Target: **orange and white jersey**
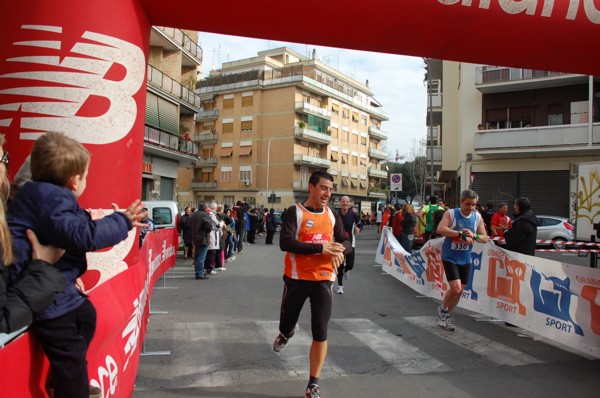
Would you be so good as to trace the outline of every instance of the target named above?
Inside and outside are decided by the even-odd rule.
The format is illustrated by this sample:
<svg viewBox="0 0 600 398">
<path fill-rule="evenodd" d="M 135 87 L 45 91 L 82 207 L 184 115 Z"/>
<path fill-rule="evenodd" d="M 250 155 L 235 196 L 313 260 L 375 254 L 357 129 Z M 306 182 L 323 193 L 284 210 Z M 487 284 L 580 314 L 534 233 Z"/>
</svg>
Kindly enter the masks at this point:
<svg viewBox="0 0 600 398">
<path fill-rule="evenodd" d="M 320 244 L 334 241 L 334 236 L 335 214 L 327 207 L 324 208 L 322 213 L 315 213 L 306 209 L 303 205 L 298 202 L 296 210 L 297 226 L 295 238 L 299 241 L 305 243 L 313 243 Z M 285 265 L 284 274 L 288 277 L 294 279 L 314 281 L 319 281 L 326 280 L 335 281 L 336 277 L 333 268 L 333 264 L 330 255 L 318 254 L 311 254 L 307 255 L 288 252 L 285 257 Z"/>
</svg>

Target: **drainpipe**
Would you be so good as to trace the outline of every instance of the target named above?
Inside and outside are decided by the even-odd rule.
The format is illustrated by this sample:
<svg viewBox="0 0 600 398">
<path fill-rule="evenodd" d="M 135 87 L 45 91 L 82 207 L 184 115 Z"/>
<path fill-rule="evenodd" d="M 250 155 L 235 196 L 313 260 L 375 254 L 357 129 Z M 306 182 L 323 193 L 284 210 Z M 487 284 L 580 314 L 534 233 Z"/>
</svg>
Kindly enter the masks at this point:
<svg viewBox="0 0 600 398">
<path fill-rule="evenodd" d="M 589 90 L 588 97 L 588 146 L 592 146 L 593 140 L 593 92 L 594 84 L 592 75 L 589 75 L 588 80 L 588 86 Z"/>
</svg>

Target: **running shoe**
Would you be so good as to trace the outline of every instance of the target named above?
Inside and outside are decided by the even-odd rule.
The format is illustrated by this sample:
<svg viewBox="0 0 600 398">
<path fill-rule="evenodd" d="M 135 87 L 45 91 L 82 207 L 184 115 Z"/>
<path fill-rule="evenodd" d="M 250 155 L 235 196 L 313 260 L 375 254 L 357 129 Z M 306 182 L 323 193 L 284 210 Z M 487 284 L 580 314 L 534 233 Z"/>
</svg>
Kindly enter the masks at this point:
<svg viewBox="0 0 600 398">
<path fill-rule="evenodd" d="M 337 289 L 336 293 L 339 294 L 343 294 L 344 292 L 344 287 L 342 286 L 338 286 Z"/>
<path fill-rule="evenodd" d="M 314 384 L 306 388 L 305 398 L 320 398 L 320 393 L 318 385 L 317 385 Z"/>
<path fill-rule="evenodd" d="M 450 314 L 447 312 L 442 311 L 442 309 L 440 305 L 437 310 L 438 321 L 438 325 L 444 329 L 450 331 L 454 331 L 455 327 L 453 326 Z"/>
<path fill-rule="evenodd" d="M 291 334 L 289 337 L 286 337 L 281 333 L 278 334 L 274 342 L 272 347 L 274 351 L 278 353 L 284 350 L 286 347 L 289 341 L 293 336 L 299 329 L 299 325 L 297 323 Z"/>
<path fill-rule="evenodd" d="M 346 271 L 344 274 L 344 279 L 347 280 L 349 279 L 349 275 L 350 271 Z"/>
</svg>

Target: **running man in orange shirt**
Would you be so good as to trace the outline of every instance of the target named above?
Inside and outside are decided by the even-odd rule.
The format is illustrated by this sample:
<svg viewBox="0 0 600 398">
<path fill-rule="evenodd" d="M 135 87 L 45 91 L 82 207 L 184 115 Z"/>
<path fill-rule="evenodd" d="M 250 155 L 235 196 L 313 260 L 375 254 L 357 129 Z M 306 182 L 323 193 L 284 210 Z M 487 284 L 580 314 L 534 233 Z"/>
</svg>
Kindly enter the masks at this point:
<svg viewBox="0 0 600 398">
<path fill-rule="evenodd" d="M 306 201 L 292 206 L 284 213 L 280 235 L 280 249 L 286 252 L 284 274 L 284 288 L 280 316 L 279 333 L 273 344 L 273 351 L 280 352 L 287 346 L 290 339 L 299 328 L 297 323 L 304 303 L 309 297 L 311 305 L 311 327 L 313 340 L 310 351 L 310 377 L 305 394 L 305 398 L 320 398 L 318 381 L 327 353 L 327 329 L 332 309 L 332 285 L 336 278 L 337 268 L 344 262 L 344 255 L 351 252 L 351 242 L 346 236 L 341 217 L 327 206 L 333 190 L 333 176 L 323 171 L 315 171 L 309 179 L 309 196 Z"/>
</svg>

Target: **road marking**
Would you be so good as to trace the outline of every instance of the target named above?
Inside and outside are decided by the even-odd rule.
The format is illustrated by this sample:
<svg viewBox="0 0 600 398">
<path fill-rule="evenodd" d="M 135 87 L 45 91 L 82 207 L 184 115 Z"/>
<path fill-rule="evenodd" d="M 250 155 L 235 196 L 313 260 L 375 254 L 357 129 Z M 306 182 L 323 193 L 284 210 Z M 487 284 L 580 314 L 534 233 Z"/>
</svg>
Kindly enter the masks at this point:
<svg viewBox="0 0 600 398">
<path fill-rule="evenodd" d="M 288 346 L 280 353 L 275 353 L 272 349 L 273 342 L 278 333 L 279 321 L 255 321 L 260 330 L 260 334 L 264 337 L 269 349 L 274 356 L 278 356 L 289 376 L 295 376 L 308 377 L 310 372 L 309 354 L 312 341 L 310 330 L 306 331 L 301 327 L 290 340 Z M 330 358 L 326 358 L 320 377 L 347 377 L 347 373 Z"/>
<path fill-rule="evenodd" d="M 455 326 L 456 330 L 453 332 L 446 331 L 438 326 L 435 316 L 423 316 L 421 317 L 405 317 L 404 319 L 413 324 L 424 329 L 437 336 L 482 356 L 487 360 L 498 365 L 518 366 L 545 362 L 505 345 L 489 339 L 483 336 Z"/>
<path fill-rule="evenodd" d="M 382 328 L 368 319 L 358 319 L 334 319 L 333 322 L 367 346 L 387 362 L 404 374 L 419 374 L 433 372 L 443 372 L 453 370 L 442 362 L 432 357 L 412 344 Z"/>
</svg>

